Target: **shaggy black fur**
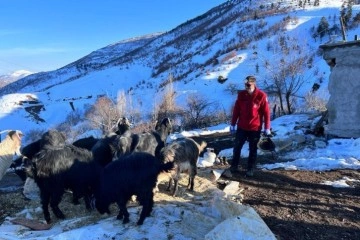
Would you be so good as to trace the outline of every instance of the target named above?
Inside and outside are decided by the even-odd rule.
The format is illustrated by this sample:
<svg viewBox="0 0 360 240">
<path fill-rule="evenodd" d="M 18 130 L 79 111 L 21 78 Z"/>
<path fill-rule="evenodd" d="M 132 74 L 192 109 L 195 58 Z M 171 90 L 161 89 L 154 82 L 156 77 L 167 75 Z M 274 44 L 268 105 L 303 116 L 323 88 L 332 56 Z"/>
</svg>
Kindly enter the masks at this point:
<svg viewBox="0 0 360 240">
<path fill-rule="evenodd" d="M 95 138 L 92 136 L 88 137 L 87 137 L 79 139 L 73 142 L 72 144 L 77 147 L 84 148 L 88 150 L 91 150 L 96 143 L 97 143 L 99 139 Z"/>
<path fill-rule="evenodd" d="M 70 189 L 73 193 L 74 203 L 77 203 L 79 198 L 85 197 L 85 202 L 88 209 L 90 208 L 90 197 L 102 168 L 97 162 L 93 161 L 93 157 L 91 152 L 85 149 L 65 144 L 65 136 L 61 133 L 55 130 L 50 130 L 44 134 L 42 138 L 43 144 L 42 150 L 33 158 L 31 169 L 34 179 L 40 190 L 41 202 L 44 216 L 47 223 L 51 223 L 50 213 L 48 207 L 49 203 L 56 217 L 61 219 L 66 218 L 58 206 L 60 202 L 65 189 Z"/>
<path fill-rule="evenodd" d="M 123 135 L 111 134 L 101 139 L 99 139 L 92 149 L 95 161 L 98 161 L 102 166 L 106 166 L 109 163 L 115 158 L 130 154 L 134 152 L 147 152 L 155 156 L 159 156 L 160 150 L 164 147 L 167 136 L 171 133 L 172 129 L 172 125 L 169 118 L 165 118 L 161 123 L 156 126 L 155 130 L 150 132 L 139 134 L 135 134 L 128 130 L 121 133 Z"/>
<path fill-rule="evenodd" d="M 115 144 L 116 140 L 119 136 L 115 134 L 104 137 L 98 140 L 91 150 L 93 154 L 94 160 L 101 164 L 103 166 L 105 166 L 112 161 L 116 154 L 118 150 Z"/>
<path fill-rule="evenodd" d="M 130 130 L 130 125 L 131 125 L 129 121 L 126 117 L 123 117 L 119 119 L 117 123 L 117 130 L 114 132 L 118 135 L 122 135 L 126 132 Z"/>
<path fill-rule="evenodd" d="M 103 138 L 98 140 L 94 145 L 91 150 L 93 152 L 94 158 L 97 161 L 103 166 L 105 166 L 113 160 L 119 152 L 124 153 L 131 152 L 132 142 L 136 143 L 136 138 L 134 139 L 132 138 L 132 134 L 130 131 L 130 124 L 129 120 L 125 117 L 118 119 L 117 126 L 117 130 L 113 133 L 111 133 Z"/>
<path fill-rule="evenodd" d="M 38 140 L 29 144 L 22 148 L 21 153 L 28 158 L 31 159 L 40 151 L 41 147 L 41 139 Z"/>
<path fill-rule="evenodd" d="M 153 189 L 156 184 L 158 174 L 162 171 L 169 171 L 173 166 L 173 162 L 163 163 L 158 159 L 148 153 L 140 152 L 136 152 L 122 157 L 117 160 L 110 163 L 105 167 L 100 179 L 99 184 L 95 192 L 95 204 L 98 211 L 102 214 L 106 212 L 109 213 L 109 205 L 115 202 L 118 204 L 119 212 L 116 219 L 123 219 L 124 224 L 129 222 L 129 214 L 127 210 L 126 205 L 132 195 L 136 195 L 139 202 L 143 207 L 137 224 L 139 225 L 143 224 L 145 218 L 149 216 L 152 210 L 154 202 L 153 199 Z"/>
<path fill-rule="evenodd" d="M 154 131 L 144 133 L 140 134 L 130 134 L 124 135 L 118 139 L 116 143 L 118 150 L 118 156 L 133 152 L 146 152 L 158 157 L 160 153 L 160 151 L 165 145 L 166 140 L 168 136 L 172 130 L 172 126 L 171 122 L 169 118 L 165 118 L 158 124 L 157 124 Z"/>
</svg>

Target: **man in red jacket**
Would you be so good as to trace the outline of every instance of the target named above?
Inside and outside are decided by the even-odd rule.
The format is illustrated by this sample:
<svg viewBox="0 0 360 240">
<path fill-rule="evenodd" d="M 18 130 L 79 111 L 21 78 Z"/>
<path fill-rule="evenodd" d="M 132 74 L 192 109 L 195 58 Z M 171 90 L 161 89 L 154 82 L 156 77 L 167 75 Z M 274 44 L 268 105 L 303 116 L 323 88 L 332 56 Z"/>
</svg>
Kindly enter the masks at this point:
<svg viewBox="0 0 360 240">
<path fill-rule="evenodd" d="M 247 170 L 246 175 L 252 177 L 255 166 L 257 155 L 257 145 L 260 139 L 260 134 L 264 123 L 265 135 L 271 135 L 270 126 L 270 111 L 266 93 L 260 90 L 256 86 L 256 78 L 253 76 L 247 76 L 245 80 L 245 90 L 239 91 L 234 107 L 231 121 L 230 132 L 235 135 L 235 139 L 233 151 L 233 157 L 230 169 L 231 173 L 239 173 L 238 166 L 243 145 L 247 140 L 249 143 L 249 152 Z M 235 124 L 237 128 L 235 133 Z"/>
</svg>

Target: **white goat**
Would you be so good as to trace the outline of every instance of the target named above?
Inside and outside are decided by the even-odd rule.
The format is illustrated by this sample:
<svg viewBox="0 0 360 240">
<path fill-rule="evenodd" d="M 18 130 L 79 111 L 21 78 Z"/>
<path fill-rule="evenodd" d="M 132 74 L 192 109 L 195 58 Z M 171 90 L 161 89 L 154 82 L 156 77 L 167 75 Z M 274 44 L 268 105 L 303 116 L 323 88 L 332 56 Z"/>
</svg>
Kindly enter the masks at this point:
<svg viewBox="0 0 360 240">
<path fill-rule="evenodd" d="M 0 142 L 0 180 L 1 180 L 10 166 L 13 160 L 14 154 L 21 155 L 20 151 L 21 145 L 21 140 L 23 135 L 21 131 L 17 130 L 10 130 L 4 140 Z"/>
</svg>

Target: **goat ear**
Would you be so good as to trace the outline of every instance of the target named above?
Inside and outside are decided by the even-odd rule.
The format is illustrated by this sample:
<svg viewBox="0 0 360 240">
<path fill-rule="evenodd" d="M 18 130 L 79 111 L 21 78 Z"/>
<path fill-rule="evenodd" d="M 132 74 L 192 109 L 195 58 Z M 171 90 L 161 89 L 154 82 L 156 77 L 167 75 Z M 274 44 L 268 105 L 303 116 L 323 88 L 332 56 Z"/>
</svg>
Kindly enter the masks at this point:
<svg viewBox="0 0 360 240">
<path fill-rule="evenodd" d="M 172 127 L 173 124 L 173 120 L 169 118 L 168 121 L 170 127 Z"/>
<path fill-rule="evenodd" d="M 21 131 L 16 131 L 16 133 L 19 139 L 21 140 L 24 135 Z"/>
<path fill-rule="evenodd" d="M 12 130 L 8 132 L 8 134 L 12 140 L 15 139 L 13 138 L 16 133 L 16 131 Z"/>
</svg>

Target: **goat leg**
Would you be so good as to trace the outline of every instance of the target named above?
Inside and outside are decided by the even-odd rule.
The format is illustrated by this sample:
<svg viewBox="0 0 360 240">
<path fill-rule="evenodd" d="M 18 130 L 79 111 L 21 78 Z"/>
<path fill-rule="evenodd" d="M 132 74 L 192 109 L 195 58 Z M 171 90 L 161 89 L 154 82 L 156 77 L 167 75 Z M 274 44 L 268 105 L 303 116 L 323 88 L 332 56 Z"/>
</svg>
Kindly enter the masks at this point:
<svg viewBox="0 0 360 240">
<path fill-rule="evenodd" d="M 46 194 L 42 192 L 41 193 L 41 201 L 44 217 L 47 223 L 50 224 L 51 222 L 50 213 L 48 207 L 50 200 L 50 194 Z"/>
<path fill-rule="evenodd" d="M 188 188 L 190 185 L 190 191 L 194 191 L 194 181 L 196 174 L 197 176 L 197 172 L 196 168 L 193 168 L 189 174 L 189 181 Z"/>
<path fill-rule="evenodd" d="M 143 207 L 141 212 L 140 217 L 137 223 L 137 225 L 142 225 L 146 217 L 149 217 L 152 211 L 154 203 L 153 196 L 153 192 L 149 192 L 148 194 L 145 194 L 145 198 L 143 200 L 141 197 L 140 202 L 140 203 Z"/>
<path fill-rule="evenodd" d="M 166 190 L 169 191 L 170 191 L 171 187 L 173 183 L 173 178 L 170 178 L 168 184 L 168 186 Z"/>
<path fill-rule="evenodd" d="M 194 177 L 189 177 L 189 182 L 188 186 L 190 191 L 194 191 Z"/>
<path fill-rule="evenodd" d="M 58 219 L 65 219 L 65 216 L 58 206 L 56 205 L 57 206 L 52 206 L 52 210 L 55 215 Z"/>
<path fill-rule="evenodd" d="M 152 211 L 154 203 L 153 196 L 154 198 L 154 193 L 152 192 L 148 192 L 142 196 L 138 196 L 137 198 L 140 204 L 141 205 L 143 206 L 142 213 L 140 214 L 144 214 L 145 217 L 149 217 Z"/>
<path fill-rule="evenodd" d="M 125 224 L 129 222 L 129 214 L 126 208 L 126 207 L 125 205 L 123 211 L 122 209 L 124 218 L 123 220 L 123 224 Z"/>
<path fill-rule="evenodd" d="M 129 222 L 129 214 L 126 207 L 126 201 L 124 201 L 122 200 L 117 202 L 119 208 L 119 212 L 117 216 L 118 221 L 119 220 L 123 219 L 123 224 L 125 224 Z"/>
<path fill-rule="evenodd" d="M 61 201 L 62 194 L 60 190 L 55 190 L 52 194 L 51 196 L 50 205 L 52 209 L 53 212 L 58 219 L 65 219 L 65 216 L 61 210 L 60 211 L 59 205 Z"/>
<path fill-rule="evenodd" d="M 191 177 L 189 175 L 188 181 L 187 188 L 190 188 L 191 184 Z"/>
<path fill-rule="evenodd" d="M 91 189 L 87 189 L 87 190 L 84 196 L 85 205 L 87 210 L 92 210 L 93 208 L 91 206 L 92 196 L 93 198 L 92 194 L 93 196 Z"/>
<path fill-rule="evenodd" d="M 84 196 L 85 205 L 87 210 L 92 210 L 91 203 L 91 196 L 87 195 Z"/>
<path fill-rule="evenodd" d="M 51 201 L 50 204 L 51 207 L 53 212 L 58 219 L 65 219 L 65 215 L 63 213 L 60 209 L 58 205 L 59 205 L 59 202 L 55 201 Z"/>
<path fill-rule="evenodd" d="M 118 212 L 117 219 L 119 220 L 123 219 L 124 215 L 123 211 L 120 209 L 119 210 L 119 214 Z"/>
<path fill-rule="evenodd" d="M 172 195 L 174 198 L 176 196 L 178 189 L 178 179 L 174 179 L 174 189 Z"/>
</svg>

